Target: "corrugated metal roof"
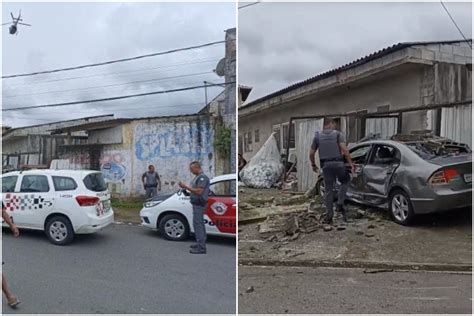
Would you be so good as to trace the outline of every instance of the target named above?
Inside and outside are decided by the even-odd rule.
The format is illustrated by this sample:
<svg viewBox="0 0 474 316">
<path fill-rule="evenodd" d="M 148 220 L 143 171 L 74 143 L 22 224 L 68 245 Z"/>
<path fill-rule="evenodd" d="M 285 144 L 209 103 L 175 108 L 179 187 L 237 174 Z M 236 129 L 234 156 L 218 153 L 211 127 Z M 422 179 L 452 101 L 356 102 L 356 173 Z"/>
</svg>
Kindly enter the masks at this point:
<svg viewBox="0 0 474 316">
<path fill-rule="evenodd" d="M 96 130 L 109 128 L 117 126 L 130 121 L 131 119 L 118 118 L 120 119 L 105 120 L 103 121 L 92 122 L 79 124 L 55 129 L 51 129 L 52 134 L 61 134 L 66 132 L 83 131 Z"/>
<path fill-rule="evenodd" d="M 341 66 L 307 79 L 296 83 L 248 103 L 241 106 L 240 109 L 244 109 L 285 93 L 301 87 L 332 76 L 341 72 L 361 65 L 399 50 L 409 47 L 417 45 L 444 44 L 450 44 L 462 42 L 466 42 L 463 40 L 451 40 L 449 41 L 430 41 L 408 42 L 399 43 L 385 48 Z M 472 42 L 472 38 L 468 40 Z"/>
</svg>

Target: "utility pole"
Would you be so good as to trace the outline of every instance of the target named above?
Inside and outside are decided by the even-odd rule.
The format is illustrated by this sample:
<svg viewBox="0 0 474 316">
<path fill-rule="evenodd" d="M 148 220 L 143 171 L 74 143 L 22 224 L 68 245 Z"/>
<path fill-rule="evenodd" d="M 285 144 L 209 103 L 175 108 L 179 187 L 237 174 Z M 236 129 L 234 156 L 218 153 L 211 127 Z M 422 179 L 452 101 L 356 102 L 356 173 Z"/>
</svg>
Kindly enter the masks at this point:
<svg viewBox="0 0 474 316">
<path fill-rule="evenodd" d="M 207 81 L 204 81 L 205 98 L 205 106 L 209 105 L 208 104 L 207 89 Z"/>
</svg>

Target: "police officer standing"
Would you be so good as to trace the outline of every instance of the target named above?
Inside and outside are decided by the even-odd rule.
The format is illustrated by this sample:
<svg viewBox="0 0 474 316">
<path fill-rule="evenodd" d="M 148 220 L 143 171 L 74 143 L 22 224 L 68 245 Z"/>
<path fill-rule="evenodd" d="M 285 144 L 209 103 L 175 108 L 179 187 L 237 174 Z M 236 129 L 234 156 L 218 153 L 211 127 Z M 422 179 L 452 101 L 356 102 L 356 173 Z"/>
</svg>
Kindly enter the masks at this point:
<svg viewBox="0 0 474 316">
<path fill-rule="evenodd" d="M 152 198 L 157 195 L 158 191 L 161 191 L 161 182 L 160 178 L 153 165 L 149 165 L 148 167 L 148 171 L 143 174 L 142 177 L 142 181 L 146 194 L 146 199 Z"/>
<path fill-rule="evenodd" d="M 210 180 L 203 172 L 199 162 L 195 161 L 190 164 L 190 171 L 195 177 L 189 186 L 182 182 L 178 182 L 180 187 L 190 192 L 190 201 L 193 207 L 193 225 L 195 237 L 197 242 L 195 245 L 191 245 L 190 253 L 195 254 L 206 254 L 206 233 L 204 221 L 204 215 L 207 205 L 209 192 Z"/>
<path fill-rule="evenodd" d="M 352 161 L 349 151 L 345 143 L 345 137 L 341 132 L 336 130 L 336 124 L 333 118 L 325 118 L 323 123 L 324 127 L 322 132 L 317 132 L 313 140 L 310 152 L 310 159 L 313 171 L 318 172 L 314 156 L 317 150 L 319 150 L 319 155 L 325 186 L 325 195 L 326 217 L 324 221 L 327 224 L 332 224 L 333 212 L 334 190 L 336 183 L 336 178 L 341 184 L 338 194 L 337 211 L 342 213 L 343 220 L 347 222 L 346 211 L 344 205 L 348 184 L 350 180 L 350 175 L 345 166 L 344 159 L 349 163 L 353 173 L 356 168 Z"/>
</svg>

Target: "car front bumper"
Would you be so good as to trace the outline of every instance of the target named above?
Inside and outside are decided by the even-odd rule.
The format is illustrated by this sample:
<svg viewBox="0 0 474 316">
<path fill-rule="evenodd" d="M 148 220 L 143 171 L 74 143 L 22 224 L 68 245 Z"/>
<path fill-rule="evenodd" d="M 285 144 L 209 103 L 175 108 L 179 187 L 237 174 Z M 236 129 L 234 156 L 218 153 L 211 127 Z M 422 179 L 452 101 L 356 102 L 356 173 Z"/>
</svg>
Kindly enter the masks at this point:
<svg viewBox="0 0 474 316">
<path fill-rule="evenodd" d="M 151 229 L 156 229 L 156 223 L 155 216 L 150 210 L 146 209 L 142 209 L 140 212 L 141 224 L 141 226 Z"/>
<path fill-rule="evenodd" d="M 99 218 L 95 217 L 89 217 L 89 221 L 88 223 L 77 228 L 75 233 L 78 234 L 87 234 L 94 233 L 101 230 L 105 228 L 114 222 L 114 213 L 112 209 L 108 214 L 104 216 Z"/>
<path fill-rule="evenodd" d="M 471 188 L 457 192 L 450 190 L 445 190 L 438 192 L 434 193 L 430 198 L 411 198 L 413 209 L 415 214 L 424 214 L 447 211 L 467 207 L 472 206 L 472 189 Z"/>
</svg>

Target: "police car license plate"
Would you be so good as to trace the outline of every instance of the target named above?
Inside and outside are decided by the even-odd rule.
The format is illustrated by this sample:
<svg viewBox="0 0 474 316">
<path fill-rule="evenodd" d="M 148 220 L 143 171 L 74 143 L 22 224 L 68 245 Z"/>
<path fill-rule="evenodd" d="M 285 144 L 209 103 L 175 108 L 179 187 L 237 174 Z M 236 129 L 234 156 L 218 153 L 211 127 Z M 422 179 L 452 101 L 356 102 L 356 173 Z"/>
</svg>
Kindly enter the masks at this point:
<svg viewBox="0 0 474 316">
<path fill-rule="evenodd" d="M 103 206 L 104 213 L 105 213 L 109 212 L 111 208 L 111 204 L 110 200 L 107 200 L 102 202 Z"/>
<path fill-rule="evenodd" d="M 472 181 L 472 173 L 468 173 L 470 174 L 464 174 L 464 179 L 466 183 L 471 183 Z"/>
</svg>

